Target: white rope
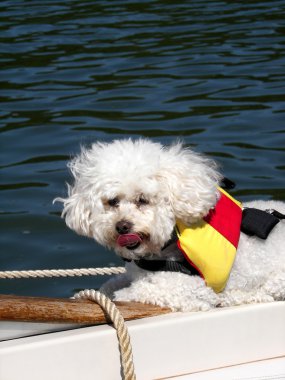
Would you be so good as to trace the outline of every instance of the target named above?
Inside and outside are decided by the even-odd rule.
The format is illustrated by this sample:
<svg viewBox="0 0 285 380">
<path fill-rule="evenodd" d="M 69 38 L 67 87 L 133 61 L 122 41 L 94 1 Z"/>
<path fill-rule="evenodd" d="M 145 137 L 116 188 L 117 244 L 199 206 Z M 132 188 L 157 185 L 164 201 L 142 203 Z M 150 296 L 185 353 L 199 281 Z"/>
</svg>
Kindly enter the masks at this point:
<svg viewBox="0 0 285 380">
<path fill-rule="evenodd" d="M 50 277 L 70 277 L 79 276 L 102 275 L 108 275 L 125 273 L 126 271 L 125 267 L 107 267 L 103 268 L 90 268 L 72 269 L 68 269 L 62 270 L 64 269 L 40 270 L 34 270 L 12 271 L 0 271 L 0 279 L 5 279 L 26 278 L 34 278 L 41 277 L 39 278 Z"/>
<path fill-rule="evenodd" d="M 130 337 L 123 317 L 113 302 L 103 294 L 98 291 L 86 289 L 75 294 L 74 297 L 76 299 L 88 299 L 98 303 L 113 323 L 116 330 L 120 349 L 123 380 L 135 380 L 134 366 L 133 362 L 132 349 L 130 341 Z"/>
<path fill-rule="evenodd" d="M 123 317 L 113 302 L 103 294 L 98 291 L 86 289 L 74 295 L 74 299 L 88 299 L 98 303 L 113 323 L 117 333 L 121 357 L 122 371 L 124 380 L 135 380 L 134 366 L 133 361 L 132 351 L 129 334 Z M 31 278 L 58 277 L 100 275 L 108 275 L 125 273 L 126 271 L 125 267 L 107 267 L 103 268 L 92 268 L 70 269 L 35 270 L 13 271 L 0 271 L 0 279 Z"/>
</svg>

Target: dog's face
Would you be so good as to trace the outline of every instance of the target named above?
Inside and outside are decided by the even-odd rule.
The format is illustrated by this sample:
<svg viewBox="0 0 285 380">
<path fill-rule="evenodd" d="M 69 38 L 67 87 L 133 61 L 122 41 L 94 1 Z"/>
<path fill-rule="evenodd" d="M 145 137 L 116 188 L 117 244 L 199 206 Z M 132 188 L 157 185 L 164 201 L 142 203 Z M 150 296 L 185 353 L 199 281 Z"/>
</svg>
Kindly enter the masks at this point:
<svg viewBox="0 0 285 380">
<path fill-rule="evenodd" d="M 147 256 L 153 254 L 159 254 L 161 248 L 170 236 L 176 220 L 167 195 L 161 185 L 156 179 L 150 178 L 140 178 L 139 183 L 132 182 L 120 183 L 111 183 L 106 186 L 105 190 L 100 199 L 100 210 L 97 209 L 97 213 L 90 231 L 92 236 L 99 242 L 104 245 L 115 250 L 117 254 L 128 259 L 134 259 Z"/>
<path fill-rule="evenodd" d="M 156 255 L 160 255 L 161 249 L 170 238 L 177 218 L 188 224 L 192 223 L 203 217 L 216 202 L 217 191 L 216 186 L 220 178 L 213 162 L 182 147 L 180 143 L 167 148 L 147 140 L 138 140 L 134 141 L 130 140 L 118 140 L 108 144 L 99 143 L 92 145 L 91 149 L 85 150 L 69 164 L 75 179 L 73 187 L 69 187 L 69 195 L 67 199 L 63 199 L 64 205 L 63 215 L 65 216 L 67 225 L 79 233 L 93 238 L 106 247 L 114 249 L 119 255 L 127 259 L 134 259 Z"/>
</svg>

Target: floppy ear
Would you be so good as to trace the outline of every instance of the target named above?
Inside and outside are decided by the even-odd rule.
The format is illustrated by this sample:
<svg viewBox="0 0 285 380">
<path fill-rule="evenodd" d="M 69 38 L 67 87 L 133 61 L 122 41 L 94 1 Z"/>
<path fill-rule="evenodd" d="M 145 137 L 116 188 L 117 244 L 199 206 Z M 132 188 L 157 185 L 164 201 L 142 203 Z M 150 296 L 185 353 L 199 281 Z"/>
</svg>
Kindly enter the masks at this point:
<svg viewBox="0 0 285 380">
<path fill-rule="evenodd" d="M 59 201 L 63 203 L 63 209 L 61 217 L 65 218 L 67 226 L 79 234 L 86 236 L 92 237 L 91 225 L 92 221 L 92 213 L 94 209 L 95 200 L 95 196 L 92 192 L 92 185 L 90 184 L 88 172 L 89 168 L 87 156 L 88 152 L 82 149 L 81 153 L 73 158 L 68 164 L 68 166 L 74 178 L 74 184 L 71 186 L 67 183 L 68 190 L 68 194 L 67 198 L 56 198 L 55 201 Z"/>
<path fill-rule="evenodd" d="M 208 214 L 209 210 L 216 204 L 219 194 L 217 187 L 222 176 L 217 170 L 217 166 L 215 162 L 205 157 L 186 148 L 183 148 L 180 142 L 162 151 L 159 178 L 167 188 L 169 200 L 174 212 L 175 218 L 180 220 L 187 224 L 194 223 Z"/>
<path fill-rule="evenodd" d="M 66 199 L 60 198 L 54 200 L 63 202 L 64 207 L 61 216 L 65 218 L 65 221 L 68 227 L 72 229 L 76 232 L 81 235 L 92 237 L 91 226 L 91 210 L 90 203 L 88 195 L 81 192 L 75 187 L 77 186 L 72 187 L 68 184 L 68 196 Z"/>
</svg>

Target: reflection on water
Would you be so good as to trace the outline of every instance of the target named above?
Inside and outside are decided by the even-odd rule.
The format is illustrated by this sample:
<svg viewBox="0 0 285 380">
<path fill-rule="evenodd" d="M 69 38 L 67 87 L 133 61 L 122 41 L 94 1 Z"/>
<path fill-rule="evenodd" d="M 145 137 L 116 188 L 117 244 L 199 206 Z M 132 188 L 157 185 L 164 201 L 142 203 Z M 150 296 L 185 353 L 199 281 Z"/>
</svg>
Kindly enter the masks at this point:
<svg viewBox="0 0 285 380">
<path fill-rule="evenodd" d="M 121 265 L 120 260 L 91 241 L 77 236 L 67 229 L 59 217 L 60 205 L 53 205 L 51 200 L 65 192 L 64 182 L 69 180 L 66 163 L 70 156 L 77 152 L 82 144 L 98 139 L 108 140 L 129 136 L 147 136 L 167 144 L 179 137 L 199 151 L 205 152 L 218 160 L 225 174 L 238 184 L 234 194 L 244 200 L 260 197 L 285 200 L 285 147 L 284 108 L 285 92 L 284 21 L 285 5 L 283 1 L 180 1 L 95 1 L 11 1 L 0 3 L 1 121 L 1 212 L 2 232 L 1 269 L 101 266 L 113 263 Z M 70 295 L 75 288 L 98 286 L 103 278 L 74 280 L 20 280 L 0 283 L 2 291 L 26 294 Z"/>
</svg>

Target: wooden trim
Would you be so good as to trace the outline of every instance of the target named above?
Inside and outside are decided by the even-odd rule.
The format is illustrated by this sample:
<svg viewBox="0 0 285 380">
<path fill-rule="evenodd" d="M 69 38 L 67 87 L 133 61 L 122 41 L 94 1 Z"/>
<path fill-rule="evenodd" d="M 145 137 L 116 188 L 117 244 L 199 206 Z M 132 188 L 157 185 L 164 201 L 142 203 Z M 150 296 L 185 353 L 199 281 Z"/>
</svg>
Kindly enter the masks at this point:
<svg viewBox="0 0 285 380">
<path fill-rule="evenodd" d="M 20 296 L 0 295 L 0 320 L 4 321 L 27 321 L 32 322 L 67 323 L 92 324 L 102 324 L 110 322 L 98 304 L 88 300 L 75 300 L 59 298 L 24 297 Z M 148 304 L 124 302 L 114 302 L 122 314 L 125 320 L 129 320 L 136 319 L 170 313 L 170 309 Z"/>
</svg>

